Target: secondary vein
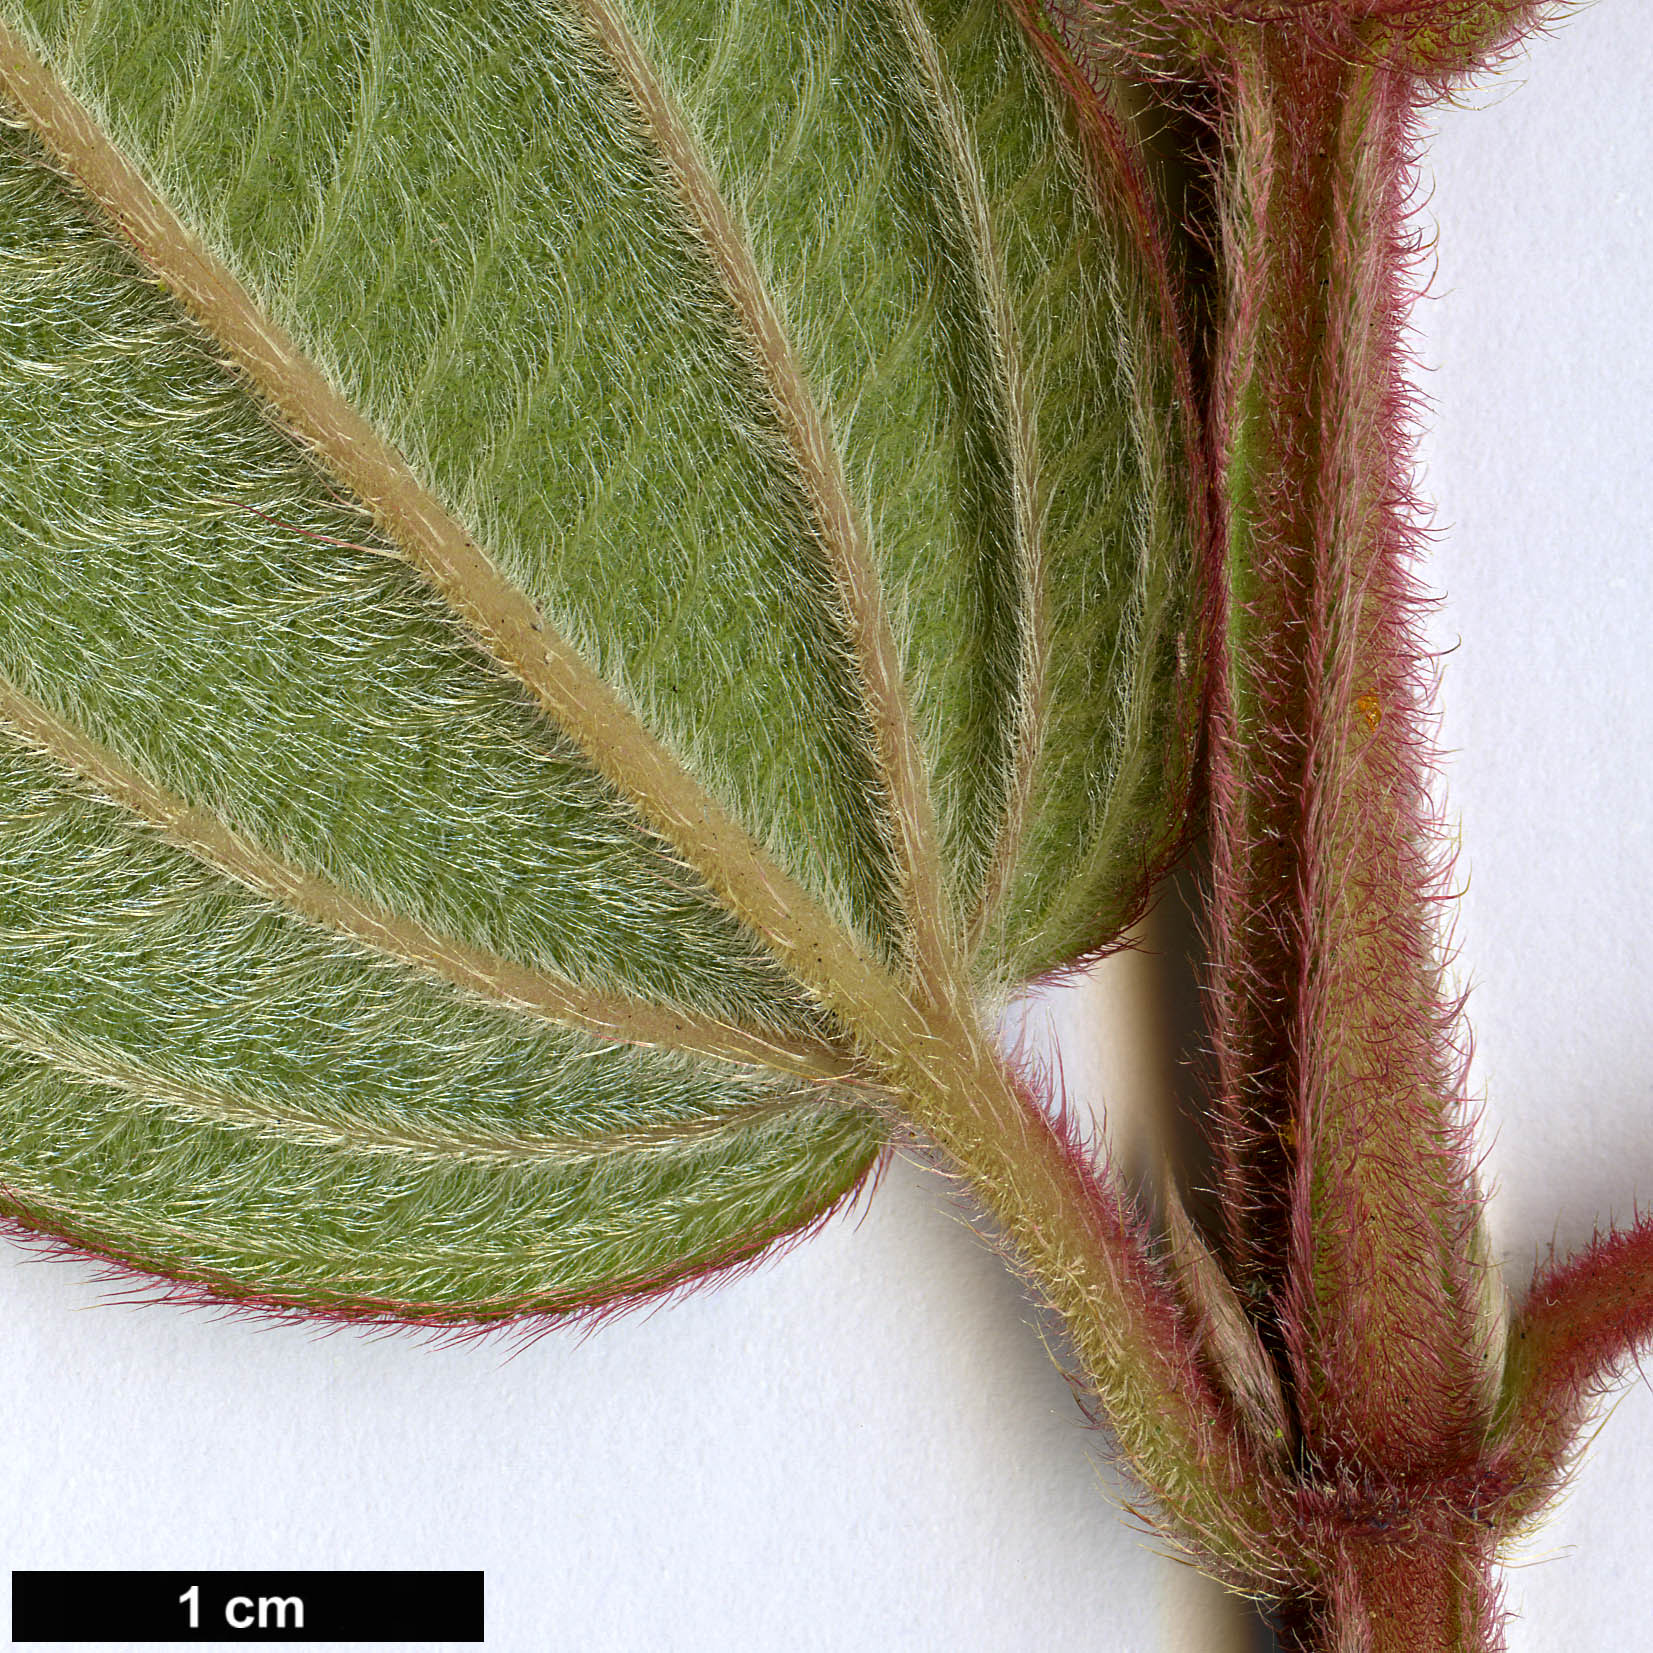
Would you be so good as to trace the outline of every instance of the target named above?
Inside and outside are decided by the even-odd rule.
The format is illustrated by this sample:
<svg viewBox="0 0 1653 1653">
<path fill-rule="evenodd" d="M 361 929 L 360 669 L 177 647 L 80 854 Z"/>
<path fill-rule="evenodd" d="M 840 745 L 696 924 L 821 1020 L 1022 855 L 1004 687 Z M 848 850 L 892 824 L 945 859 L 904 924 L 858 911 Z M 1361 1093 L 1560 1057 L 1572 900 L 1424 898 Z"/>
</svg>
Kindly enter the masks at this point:
<svg viewBox="0 0 1653 1653">
<path fill-rule="evenodd" d="M 431 974 L 494 1003 L 610 1042 L 661 1047 L 737 1063 L 761 1065 L 820 1083 L 854 1081 L 854 1060 L 827 1045 L 784 1037 L 618 994 L 603 993 L 439 934 L 273 854 L 208 813 L 175 796 L 105 747 L 0 677 L 0 723 L 128 811 L 152 824 L 169 842 L 225 876 L 320 927 L 348 937 L 380 955 Z"/>
<path fill-rule="evenodd" d="M 1017 665 L 1002 816 L 987 871 L 969 919 L 970 941 L 978 942 L 1008 889 L 1022 841 L 1043 739 L 1046 657 L 1041 506 L 1038 495 L 1035 424 L 1024 379 L 1020 329 L 994 229 L 977 151 L 933 33 L 916 0 L 887 0 L 899 33 L 913 57 L 918 85 L 945 172 L 953 188 L 973 296 L 984 330 L 986 349 L 979 370 L 995 426 L 994 435 L 1004 463 L 1018 601 Z"/>
<path fill-rule="evenodd" d="M 904 680 L 899 652 L 863 515 L 851 493 L 839 454 L 751 248 L 677 102 L 663 84 L 615 0 L 573 0 L 637 109 L 745 337 L 746 348 L 788 449 L 842 607 L 896 857 L 914 977 L 956 983 L 963 967 L 948 923 L 938 835 L 926 766 Z"/>
<path fill-rule="evenodd" d="M 466 1163 L 550 1168 L 578 1165 L 623 1154 L 695 1147 L 752 1124 L 795 1109 L 805 1099 L 795 1096 L 738 1104 L 703 1117 L 625 1132 L 541 1133 L 454 1129 L 422 1121 L 372 1122 L 358 1115 L 335 1116 L 281 1099 L 226 1087 L 219 1081 L 168 1074 L 151 1065 L 62 1032 L 0 1006 L 0 1047 L 41 1063 L 74 1081 L 137 1098 L 185 1115 L 244 1130 L 268 1130 L 284 1141 L 303 1141 L 352 1152 L 393 1154 L 440 1164 Z"/>
</svg>

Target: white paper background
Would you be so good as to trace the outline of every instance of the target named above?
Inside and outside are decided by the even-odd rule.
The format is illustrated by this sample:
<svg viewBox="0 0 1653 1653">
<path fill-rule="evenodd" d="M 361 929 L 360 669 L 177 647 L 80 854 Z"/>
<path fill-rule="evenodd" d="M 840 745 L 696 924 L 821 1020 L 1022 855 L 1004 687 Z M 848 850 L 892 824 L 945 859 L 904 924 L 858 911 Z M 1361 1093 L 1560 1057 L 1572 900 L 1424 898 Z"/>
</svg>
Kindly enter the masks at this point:
<svg viewBox="0 0 1653 1653">
<path fill-rule="evenodd" d="M 1109 1506 L 1112 1484 L 1004 1274 L 922 1173 L 896 1166 L 865 1213 L 752 1276 L 580 1341 L 554 1334 L 519 1352 L 269 1329 L 165 1308 L 113 1308 L 82 1266 L 8 1250 L 0 1260 L 0 1555 L 6 1567 L 485 1567 L 492 1648 L 1001 1650 L 1050 1645 L 1211 1653 L 1250 1645 L 1242 1625 L 1198 1578 L 1153 1554 Z M 1463 967 L 1471 980 L 1498 1241 L 1518 1286 L 1541 1244 L 1586 1238 L 1595 1216 L 1653 1197 L 1653 879 L 1653 648 L 1653 338 L 1646 319 L 1653 167 L 1653 15 L 1631 0 L 1608 0 L 1571 21 L 1472 111 L 1444 115 L 1426 177 L 1441 235 L 1437 294 L 1419 317 L 1437 428 L 1426 441 L 1427 483 L 1446 533 L 1432 576 L 1448 595 L 1435 635 L 1459 646 L 1444 668 L 1450 802 L 1464 833 Z M 1512 1648 L 1653 1648 L 1644 1600 L 1653 1530 L 1653 1396 L 1630 1390 L 1559 1515 L 1511 1578 Z M 1165 1086 L 1171 1061 L 1159 966 L 1129 959 L 1106 970 L 1094 1004 L 1065 1000 L 1067 1081 L 1081 1100 L 1104 1101 L 1127 1157 L 1153 1134 L 1130 1106 Z"/>
</svg>

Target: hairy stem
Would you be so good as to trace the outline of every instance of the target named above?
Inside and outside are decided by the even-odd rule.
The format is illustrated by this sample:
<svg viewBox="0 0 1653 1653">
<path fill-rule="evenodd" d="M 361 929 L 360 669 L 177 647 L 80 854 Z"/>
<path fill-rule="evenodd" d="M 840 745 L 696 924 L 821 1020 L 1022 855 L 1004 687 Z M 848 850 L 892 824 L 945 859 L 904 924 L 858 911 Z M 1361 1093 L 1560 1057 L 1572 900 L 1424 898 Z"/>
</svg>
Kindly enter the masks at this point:
<svg viewBox="0 0 1653 1653">
<path fill-rule="evenodd" d="M 1276 1621 L 1281 1647 L 1292 1653 L 1490 1653 L 1502 1644 L 1497 1628 L 1497 1601 L 1490 1577 L 1490 1545 L 1485 1531 L 1461 1525 L 1402 1541 L 1381 1533 L 1344 1539 L 1333 1564 L 1330 1587 L 1322 1596 L 1284 1603 Z"/>
<path fill-rule="evenodd" d="M 1228 626 L 1214 737 L 1216 1013 L 1222 1083 L 1225 1207 L 1241 1290 L 1286 1366 L 1305 1470 L 1395 1479 L 1456 1474 L 1474 1459 L 1487 1405 L 1473 1239 L 1477 1215 L 1462 1117 L 1453 1014 L 1444 1002 L 1432 896 L 1438 887 L 1421 725 L 1429 683 L 1413 626 L 1398 279 L 1410 92 L 1397 76 L 1318 52 L 1284 28 L 1252 37 L 1236 57 L 1226 113 L 1222 256 L 1228 287 L 1213 410 L 1228 518 Z"/>
</svg>

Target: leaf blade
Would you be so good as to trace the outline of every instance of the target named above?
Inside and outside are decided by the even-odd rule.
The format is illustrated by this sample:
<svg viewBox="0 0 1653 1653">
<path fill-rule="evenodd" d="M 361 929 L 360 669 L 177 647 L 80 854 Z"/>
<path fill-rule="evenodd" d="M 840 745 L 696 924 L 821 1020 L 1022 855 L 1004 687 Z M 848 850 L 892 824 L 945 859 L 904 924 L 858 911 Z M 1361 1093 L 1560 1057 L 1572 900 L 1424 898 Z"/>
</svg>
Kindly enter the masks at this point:
<svg viewBox="0 0 1653 1653">
<path fill-rule="evenodd" d="M 894 968 L 915 913 L 929 926 L 928 975 L 951 921 L 938 894 L 913 895 L 929 829 L 912 800 L 939 779 L 953 901 L 981 905 L 1021 787 L 1049 814 L 1035 781 L 1031 442 L 1018 435 L 1016 352 L 1042 284 L 987 245 L 1013 207 L 966 139 L 967 105 L 944 84 L 958 61 L 910 6 L 865 5 L 848 43 L 880 39 L 851 90 L 865 91 L 896 51 L 907 82 L 928 80 L 916 137 L 906 109 L 840 107 L 842 130 L 883 170 L 842 237 L 870 267 L 895 269 L 880 349 L 801 351 L 836 465 L 892 516 L 904 415 L 920 383 L 944 463 L 928 517 L 963 525 L 873 540 L 896 603 L 893 637 L 927 758 L 902 805 L 863 650 L 843 622 L 778 419 L 767 423 L 725 292 L 708 281 L 614 80 L 564 13 L 538 12 L 520 42 L 470 29 L 461 86 L 433 39 L 340 11 L 291 50 L 220 12 L 198 45 L 224 85 L 187 87 L 137 7 L 86 13 L 43 46 L 147 171 L 164 182 L 242 295 L 243 360 L 317 366 L 295 395 L 252 376 L 330 465 L 400 530 L 386 540 L 271 431 L 211 357 L 226 331 L 211 301 L 190 303 L 210 335 L 186 341 L 169 299 L 112 257 L 87 221 L 14 244 L 12 297 L 23 299 L 49 246 L 122 291 L 88 300 L 91 341 L 42 340 L 13 315 L 9 422 L 24 444 L 51 430 L 60 459 L 118 432 L 122 454 L 76 495 L 59 469 L 41 497 L 6 500 L 29 599 L 9 606 L 6 668 L 25 697 L 311 882 L 326 881 L 381 927 L 449 939 L 448 968 L 470 948 L 781 1050 L 825 1053 L 823 1078 L 856 1078 L 857 1050 L 926 1038 Z M 713 1257 L 831 1204 L 872 1161 L 877 1139 L 867 1114 L 843 1106 L 809 1139 L 816 1089 L 777 1109 L 807 1141 L 791 1163 L 749 1142 L 765 1173 L 709 1166 L 727 1208 L 720 1239 L 702 1199 L 685 1255 Z M 494 149 L 503 112 L 544 113 L 527 95 L 574 87 L 557 118 L 605 133 L 630 217 L 543 187 L 525 241 L 501 203 L 535 174 L 545 148 Z M 636 241 L 628 270 L 668 270 L 651 340 L 635 298 L 593 251 L 599 231 Z M 1141 535 L 1087 559 L 1071 533 L 1058 603 L 1091 614 L 1082 589 L 1109 557 L 1140 575 Z M 390 555 L 445 514 L 426 564 L 494 662 Z M 225 1145 L 224 1202 L 262 1211 L 252 1160 Z M 934 304 L 902 305 L 962 246 L 975 272 Z M 662 1084 L 647 1053 L 583 1051 L 583 1071 L 645 1072 L 639 1096 Z M 806 262 L 775 279 L 788 315 L 834 285 Z M 639 1245 L 671 1248 L 670 1201 L 637 1194 Z M 751 1077 L 728 1078 L 710 1048 L 716 1113 L 739 1121 Z M 503 324 L 530 273 L 542 277 L 531 339 Z M 182 1138 L 147 1156 L 137 1132 L 124 1176 L 155 1181 Z M 829 198 L 837 179 L 813 176 L 782 189 L 793 213 Z M 29 387 L 78 359 L 66 401 L 28 403 Z M 954 333 L 989 342 L 987 372 L 947 361 Z M 899 218 L 924 199 L 938 164 L 948 178 L 917 232 Z M 1142 651 L 1128 638 L 1102 698 L 1130 679 Z M 1033 419 L 1056 342 L 1044 337 L 1028 394 Z M 567 629 L 568 644 L 544 667 L 541 614 Z M 348 251 L 377 232 L 390 252 L 352 265 Z M 395 112 L 416 90 L 435 112 L 425 124 Z M 216 450 L 187 455 L 207 407 Z M 539 708 L 495 670 L 503 660 L 538 692 Z M 930 628 L 912 613 L 957 586 Z M 957 644 L 974 603 L 986 641 Z M 990 804 L 958 800 L 977 767 Z M 1059 163 L 1045 188 L 1083 199 Z M 698 516 L 669 488 L 693 475 Z M 391 66 L 395 51 L 427 57 L 418 74 Z M 1043 891 L 1074 901 L 1065 865 Z M 760 191 L 740 211 L 785 217 Z M 765 1176 L 778 1200 L 747 1221 Z M 1148 557 L 1161 584 L 1187 560 Z M 89 1220 L 100 1210 L 97 1179 L 82 1184 Z M 1100 384 L 1102 346 L 1079 375 Z M 356 78 L 339 114 L 340 65 Z M 454 1201 L 426 1192 L 431 1222 Z"/>
</svg>

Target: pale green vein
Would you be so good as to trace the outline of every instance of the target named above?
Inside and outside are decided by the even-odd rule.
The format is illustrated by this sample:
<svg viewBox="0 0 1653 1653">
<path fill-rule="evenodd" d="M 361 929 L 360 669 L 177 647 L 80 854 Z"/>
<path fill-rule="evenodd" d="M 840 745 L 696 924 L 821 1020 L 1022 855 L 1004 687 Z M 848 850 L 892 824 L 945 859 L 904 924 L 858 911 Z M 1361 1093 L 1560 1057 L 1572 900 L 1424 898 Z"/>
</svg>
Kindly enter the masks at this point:
<svg viewBox="0 0 1653 1653">
<path fill-rule="evenodd" d="M 993 856 L 970 923 L 971 941 L 979 939 L 1011 883 L 1030 804 L 1042 738 L 1046 653 L 1040 509 L 1034 424 L 1025 382 L 1017 316 L 998 249 L 980 165 L 964 114 L 940 55 L 935 38 L 916 0 L 888 0 L 900 34 L 913 55 L 924 108 L 934 130 L 944 173 L 953 187 L 971 286 L 985 334 L 986 351 L 975 367 L 993 415 L 1007 483 L 1013 562 L 1017 587 L 1018 651 L 1003 812 Z"/>
<path fill-rule="evenodd" d="M 587 1165 L 622 1155 L 702 1149 L 800 1107 L 800 1096 L 775 1098 L 728 1107 L 712 1115 L 639 1130 L 583 1133 L 519 1133 L 496 1130 L 464 1131 L 412 1122 L 373 1123 L 360 1116 L 329 1115 L 196 1076 L 177 1077 L 93 1041 L 71 1037 L 12 1007 L 0 1006 L 0 1046 L 47 1066 L 66 1078 L 167 1109 L 185 1118 L 241 1130 L 270 1133 L 284 1143 L 303 1142 L 353 1153 L 382 1153 L 444 1165 L 467 1164 L 556 1169 Z"/>
<path fill-rule="evenodd" d="M 926 768 L 904 682 L 899 654 L 860 507 L 851 495 L 841 460 L 748 241 L 737 225 L 701 146 L 620 9 L 619 0 L 576 0 L 579 10 L 630 94 L 746 336 L 747 348 L 789 449 L 840 598 L 855 664 L 898 866 L 915 980 L 939 983 L 944 993 L 956 993 L 962 980 L 962 960 L 948 921 L 937 833 Z"/>
<path fill-rule="evenodd" d="M 614 1043 L 674 1049 L 727 1062 L 764 1066 L 818 1083 L 854 1082 L 858 1076 L 853 1062 L 828 1045 L 788 1041 L 688 1011 L 596 991 L 440 935 L 274 855 L 205 812 L 192 807 L 0 677 L 0 725 L 9 725 L 18 735 L 117 804 L 153 825 L 169 842 L 226 877 L 328 931 L 345 936 L 376 953 L 439 978 L 492 1003 Z"/>
</svg>

